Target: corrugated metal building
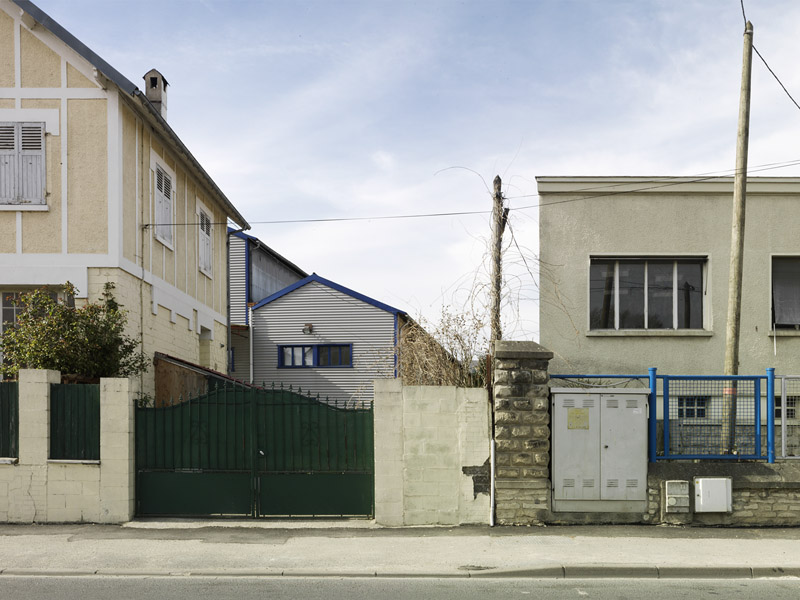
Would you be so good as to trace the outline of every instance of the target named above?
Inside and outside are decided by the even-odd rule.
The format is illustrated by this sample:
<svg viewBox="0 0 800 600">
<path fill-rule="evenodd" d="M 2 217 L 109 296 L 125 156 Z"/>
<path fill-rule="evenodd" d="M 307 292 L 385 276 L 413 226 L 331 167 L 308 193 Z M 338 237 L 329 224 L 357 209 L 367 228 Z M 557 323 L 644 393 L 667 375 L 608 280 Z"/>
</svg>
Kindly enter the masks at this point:
<svg viewBox="0 0 800 600">
<path fill-rule="evenodd" d="M 250 379 L 249 307 L 307 276 L 305 272 L 266 245 L 257 238 L 229 228 L 228 233 L 229 303 L 229 374 L 239 379 Z"/>
<path fill-rule="evenodd" d="M 254 383 L 270 385 L 274 382 L 301 388 L 303 392 L 329 399 L 361 401 L 373 399 L 373 379 L 397 377 L 397 346 L 400 328 L 407 318 L 406 313 L 313 274 L 254 305 L 252 313 Z"/>
</svg>

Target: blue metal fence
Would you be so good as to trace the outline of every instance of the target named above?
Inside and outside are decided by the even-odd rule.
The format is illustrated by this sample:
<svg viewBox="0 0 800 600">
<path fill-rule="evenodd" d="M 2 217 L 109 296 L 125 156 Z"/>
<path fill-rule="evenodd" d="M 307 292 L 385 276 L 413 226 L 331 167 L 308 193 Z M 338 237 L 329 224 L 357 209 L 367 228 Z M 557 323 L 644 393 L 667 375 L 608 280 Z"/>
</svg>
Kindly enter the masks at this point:
<svg viewBox="0 0 800 600">
<path fill-rule="evenodd" d="M 769 368 L 763 376 L 711 376 L 659 375 L 654 367 L 647 374 L 619 375 L 551 375 L 552 379 L 595 381 L 606 380 L 617 381 L 616 385 L 635 379 L 650 388 L 649 416 L 649 461 L 683 459 L 698 459 L 733 460 L 742 459 L 775 461 L 774 401 L 775 385 L 774 369 Z M 762 412 L 762 400 L 766 408 Z"/>
</svg>

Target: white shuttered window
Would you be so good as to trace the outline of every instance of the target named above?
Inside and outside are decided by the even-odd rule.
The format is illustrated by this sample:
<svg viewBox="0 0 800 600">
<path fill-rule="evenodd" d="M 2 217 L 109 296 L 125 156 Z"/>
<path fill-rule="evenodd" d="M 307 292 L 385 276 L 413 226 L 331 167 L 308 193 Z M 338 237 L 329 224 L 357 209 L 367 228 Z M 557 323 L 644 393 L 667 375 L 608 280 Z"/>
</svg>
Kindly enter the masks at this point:
<svg viewBox="0 0 800 600">
<path fill-rule="evenodd" d="M 210 277 L 212 276 L 212 249 L 211 220 L 205 210 L 199 209 L 199 227 L 198 245 L 199 267 L 201 271 Z"/>
<path fill-rule="evenodd" d="M 155 209 L 156 225 L 155 230 L 156 238 L 168 245 L 172 247 L 173 239 L 173 183 L 171 175 L 164 169 L 160 165 L 156 165 L 155 176 Z"/>
<path fill-rule="evenodd" d="M 46 185 L 45 156 L 45 123 L 11 122 L 0 122 L 0 204 L 44 204 Z"/>
</svg>

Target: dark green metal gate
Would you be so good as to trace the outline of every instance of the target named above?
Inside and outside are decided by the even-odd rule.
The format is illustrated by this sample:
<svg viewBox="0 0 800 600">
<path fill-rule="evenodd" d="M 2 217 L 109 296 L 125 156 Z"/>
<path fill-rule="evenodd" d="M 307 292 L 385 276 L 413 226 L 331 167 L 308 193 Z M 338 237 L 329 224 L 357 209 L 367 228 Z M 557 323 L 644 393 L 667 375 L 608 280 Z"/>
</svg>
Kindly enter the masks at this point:
<svg viewBox="0 0 800 600">
<path fill-rule="evenodd" d="M 227 387 L 217 389 L 182 402 L 162 407 L 137 407 L 136 415 L 137 515 L 145 516 L 372 516 L 374 483 L 373 460 L 373 416 L 371 403 L 352 403 L 320 401 L 290 391 Z"/>
</svg>

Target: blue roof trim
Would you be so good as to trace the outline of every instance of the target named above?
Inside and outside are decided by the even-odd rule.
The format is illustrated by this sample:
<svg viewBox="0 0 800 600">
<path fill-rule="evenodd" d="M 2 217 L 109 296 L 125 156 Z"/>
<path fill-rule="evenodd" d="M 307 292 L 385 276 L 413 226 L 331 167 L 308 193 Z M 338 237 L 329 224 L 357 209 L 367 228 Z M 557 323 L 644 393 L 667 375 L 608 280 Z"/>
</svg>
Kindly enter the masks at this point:
<svg viewBox="0 0 800 600">
<path fill-rule="evenodd" d="M 315 282 L 319 283 L 328 287 L 378 308 L 395 315 L 400 314 L 406 315 L 406 312 L 383 303 L 347 288 L 313 273 L 313 274 L 287 287 L 264 299 L 254 306 L 252 310 L 256 310 L 263 306 L 280 298 L 310 283 Z"/>
</svg>

